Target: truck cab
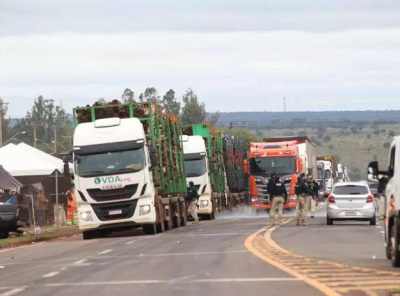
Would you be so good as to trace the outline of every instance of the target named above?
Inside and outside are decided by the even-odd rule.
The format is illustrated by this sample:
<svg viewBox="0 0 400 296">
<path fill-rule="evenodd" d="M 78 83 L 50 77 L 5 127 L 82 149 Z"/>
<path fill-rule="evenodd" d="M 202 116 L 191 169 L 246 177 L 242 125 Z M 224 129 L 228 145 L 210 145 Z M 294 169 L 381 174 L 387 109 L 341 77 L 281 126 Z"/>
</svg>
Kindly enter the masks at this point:
<svg viewBox="0 0 400 296">
<path fill-rule="evenodd" d="M 333 177 L 332 165 L 330 161 L 324 161 L 324 174 L 326 189 L 326 191 L 329 195 L 332 190 L 334 184 Z"/>
<path fill-rule="evenodd" d="M 385 198 L 385 217 L 384 221 L 385 229 L 385 242 L 387 259 L 391 260 L 392 266 L 395 267 L 400 267 L 400 189 L 400 135 L 394 138 L 389 149 L 389 159 L 388 166 L 383 169 L 380 168 L 378 162 L 376 161 L 370 163 L 368 169 L 368 180 L 372 182 L 378 182 L 384 189 L 384 196 L 380 198 Z"/>
<path fill-rule="evenodd" d="M 141 122 L 136 118 L 123 119 L 117 118 L 97 119 L 93 122 L 79 124 L 75 129 L 73 143 L 74 175 L 79 217 L 79 227 L 83 232 L 100 228 L 105 228 L 105 226 L 134 225 L 151 224 L 156 222 L 156 210 L 154 202 L 154 185 L 151 169 L 150 150 L 146 143 L 145 134 Z"/>
<path fill-rule="evenodd" d="M 212 215 L 213 211 L 212 202 L 212 188 L 210 178 L 210 169 L 205 142 L 202 136 L 192 136 L 182 135 L 184 153 L 186 177 L 187 183 L 193 181 L 197 189 L 200 196 L 199 201 L 199 208 L 198 215 Z"/>
<path fill-rule="evenodd" d="M 317 164 L 317 180 L 320 187 L 320 192 L 323 193 L 324 193 L 326 189 L 325 184 L 325 179 L 324 175 L 325 171 L 325 165 L 323 161 L 318 161 Z"/>
</svg>

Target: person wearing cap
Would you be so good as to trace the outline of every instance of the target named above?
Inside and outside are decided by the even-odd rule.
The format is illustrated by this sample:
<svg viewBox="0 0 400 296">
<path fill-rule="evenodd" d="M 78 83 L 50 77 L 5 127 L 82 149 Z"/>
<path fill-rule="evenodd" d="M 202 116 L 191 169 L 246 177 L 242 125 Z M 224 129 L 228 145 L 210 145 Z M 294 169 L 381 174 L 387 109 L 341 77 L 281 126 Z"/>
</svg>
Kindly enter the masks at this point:
<svg viewBox="0 0 400 296">
<path fill-rule="evenodd" d="M 195 186 L 193 181 L 190 181 L 189 184 L 188 192 L 187 193 L 186 199 L 189 204 L 189 212 L 191 216 L 192 216 L 194 220 L 193 224 L 197 224 L 199 223 L 198 214 L 198 203 L 199 195 L 196 187 Z"/>
<path fill-rule="evenodd" d="M 308 226 L 309 224 L 305 222 L 308 210 L 308 206 L 310 197 L 314 197 L 314 193 L 309 187 L 306 182 L 306 174 L 302 173 L 299 178 L 295 188 L 295 194 L 297 195 L 297 199 L 298 207 L 296 210 L 297 226 Z"/>
</svg>

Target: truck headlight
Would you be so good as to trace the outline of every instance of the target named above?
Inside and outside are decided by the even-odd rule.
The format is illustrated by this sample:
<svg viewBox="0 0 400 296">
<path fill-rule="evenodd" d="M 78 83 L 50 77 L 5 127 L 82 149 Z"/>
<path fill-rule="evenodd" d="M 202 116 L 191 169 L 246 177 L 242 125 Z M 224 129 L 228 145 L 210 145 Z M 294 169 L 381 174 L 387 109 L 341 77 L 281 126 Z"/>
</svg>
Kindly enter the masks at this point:
<svg viewBox="0 0 400 296">
<path fill-rule="evenodd" d="M 207 200 L 201 200 L 200 202 L 200 206 L 203 207 L 207 207 L 209 203 L 209 201 Z"/>
<path fill-rule="evenodd" d="M 139 216 L 141 216 L 149 214 L 151 210 L 151 206 L 149 205 L 141 205 L 140 208 Z"/>
<path fill-rule="evenodd" d="M 89 222 L 93 221 L 92 217 L 91 212 L 82 212 L 80 213 L 81 219 L 82 221 Z"/>
</svg>

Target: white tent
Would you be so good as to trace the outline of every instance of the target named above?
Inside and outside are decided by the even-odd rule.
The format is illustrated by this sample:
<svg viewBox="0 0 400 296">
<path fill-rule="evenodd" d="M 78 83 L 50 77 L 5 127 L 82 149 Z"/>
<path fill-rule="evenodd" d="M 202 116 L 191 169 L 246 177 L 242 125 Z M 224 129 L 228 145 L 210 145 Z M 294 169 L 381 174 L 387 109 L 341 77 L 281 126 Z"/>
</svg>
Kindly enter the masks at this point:
<svg viewBox="0 0 400 296">
<path fill-rule="evenodd" d="M 8 144 L 0 149 L 0 164 L 13 176 L 28 176 L 51 175 L 57 169 L 61 174 L 63 171 L 63 161 L 45 153 L 40 151 L 32 151 L 37 149 L 25 144 L 21 145 Z"/>
</svg>

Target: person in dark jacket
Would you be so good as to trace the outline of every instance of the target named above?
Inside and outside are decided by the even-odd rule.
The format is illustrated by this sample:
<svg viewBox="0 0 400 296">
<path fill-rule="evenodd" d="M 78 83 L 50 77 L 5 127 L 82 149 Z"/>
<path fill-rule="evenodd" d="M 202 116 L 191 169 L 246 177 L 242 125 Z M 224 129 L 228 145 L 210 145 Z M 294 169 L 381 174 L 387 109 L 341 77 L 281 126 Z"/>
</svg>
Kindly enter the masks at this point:
<svg viewBox="0 0 400 296">
<path fill-rule="evenodd" d="M 297 196 L 297 200 L 298 206 L 296 210 L 296 215 L 297 221 L 296 225 L 301 226 L 306 226 L 310 225 L 305 222 L 308 210 L 308 204 L 310 203 L 309 199 L 315 196 L 314 192 L 309 188 L 309 187 L 306 182 L 306 176 L 303 172 L 298 179 L 298 181 L 296 185 L 295 192 Z"/>
<path fill-rule="evenodd" d="M 270 189 L 270 199 L 272 200 L 270 212 L 270 222 L 273 224 L 278 224 L 281 222 L 283 211 L 283 206 L 287 197 L 287 192 L 283 182 L 281 181 L 279 176 L 275 176 L 275 180 L 274 180 Z M 278 217 L 276 222 L 275 217 L 275 216 L 278 211 Z"/>
<path fill-rule="evenodd" d="M 315 214 L 315 211 L 320 188 L 319 184 L 314 180 L 312 175 L 308 175 L 307 182 L 308 185 L 311 190 L 314 194 L 314 196 L 310 197 L 310 204 L 311 218 L 314 218 Z"/>
<path fill-rule="evenodd" d="M 193 224 L 197 224 L 199 223 L 198 214 L 198 203 L 199 195 L 196 187 L 195 186 L 193 181 L 189 181 L 189 186 L 187 194 L 186 199 L 189 204 L 189 211 L 190 215 L 194 218 L 194 220 Z"/>
<path fill-rule="evenodd" d="M 275 181 L 276 174 L 277 173 L 273 172 L 268 180 L 267 189 L 267 190 L 271 195 L 271 189 Z"/>
</svg>

